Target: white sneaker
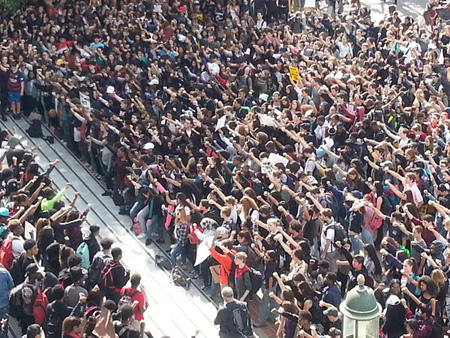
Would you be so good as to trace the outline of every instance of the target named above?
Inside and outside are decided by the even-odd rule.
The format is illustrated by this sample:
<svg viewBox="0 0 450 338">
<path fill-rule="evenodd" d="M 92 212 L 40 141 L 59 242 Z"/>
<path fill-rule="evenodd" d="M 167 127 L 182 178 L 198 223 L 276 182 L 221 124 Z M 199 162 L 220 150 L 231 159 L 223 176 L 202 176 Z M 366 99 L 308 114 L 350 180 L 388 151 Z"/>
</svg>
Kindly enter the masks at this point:
<svg viewBox="0 0 450 338">
<path fill-rule="evenodd" d="M 142 233 L 136 237 L 139 239 L 143 239 L 147 238 L 147 234 L 146 233 Z"/>
</svg>

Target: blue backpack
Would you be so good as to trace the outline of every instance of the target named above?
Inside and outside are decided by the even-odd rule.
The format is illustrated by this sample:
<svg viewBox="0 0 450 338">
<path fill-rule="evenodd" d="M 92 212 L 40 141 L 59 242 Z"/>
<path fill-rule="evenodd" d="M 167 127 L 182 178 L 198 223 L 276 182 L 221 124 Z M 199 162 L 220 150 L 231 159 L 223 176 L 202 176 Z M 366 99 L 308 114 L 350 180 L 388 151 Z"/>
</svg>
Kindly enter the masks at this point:
<svg viewBox="0 0 450 338">
<path fill-rule="evenodd" d="M 82 268 L 87 270 L 90 266 L 89 253 L 89 248 L 86 242 L 84 242 L 77 248 L 76 253 L 81 256 L 82 261 L 81 262 L 81 266 Z"/>
</svg>

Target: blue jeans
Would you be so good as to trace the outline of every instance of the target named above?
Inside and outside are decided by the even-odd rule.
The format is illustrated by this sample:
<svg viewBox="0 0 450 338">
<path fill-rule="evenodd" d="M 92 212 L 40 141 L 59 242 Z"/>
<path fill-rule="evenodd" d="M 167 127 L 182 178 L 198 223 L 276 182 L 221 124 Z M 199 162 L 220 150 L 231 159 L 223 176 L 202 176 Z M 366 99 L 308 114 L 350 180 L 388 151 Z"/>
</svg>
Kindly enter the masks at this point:
<svg viewBox="0 0 450 338">
<path fill-rule="evenodd" d="M 182 257 L 181 258 L 181 262 L 182 264 L 186 264 L 186 247 L 182 245 L 178 244 L 177 245 L 174 249 L 172 249 L 170 254 L 172 263 L 174 265 L 176 265 L 176 261 L 178 256 Z"/>
<path fill-rule="evenodd" d="M 263 297 L 260 304 L 260 309 L 259 313 L 258 318 L 259 323 L 264 323 L 271 315 L 271 311 L 272 309 L 277 307 L 276 301 L 272 298 L 268 296 L 270 292 L 264 285 L 263 287 Z"/>
<path fill-rule="evenodd" d="M 158 215 L 154 215 L 149 229 L 151 233 L 147 232 L 147 236 L 152 236 L 153 234 L 156 238 L 160 239 L 164 239 L 163 227 L 161 223 L 162 220 L 160 216 Z"/>
<path fill-rule="evenodd" d="M 374 239 L 372 231 L 368 229 L 365 227 L 363 227 L 362 230 L 362 241 L 366 244 L 374 244 Z"/>
<path fill-rule="evenodd" d="M 361 249 L 359 244 L 360 242 L 355 239 L 355 236 L 350 236 L 349 239 L 352 246 L 352 248 L 355 253 L 355 254 L 359 254 Z M 359 237 L 361 237 L 361 234 L 358 234 Z"/>
</svg>

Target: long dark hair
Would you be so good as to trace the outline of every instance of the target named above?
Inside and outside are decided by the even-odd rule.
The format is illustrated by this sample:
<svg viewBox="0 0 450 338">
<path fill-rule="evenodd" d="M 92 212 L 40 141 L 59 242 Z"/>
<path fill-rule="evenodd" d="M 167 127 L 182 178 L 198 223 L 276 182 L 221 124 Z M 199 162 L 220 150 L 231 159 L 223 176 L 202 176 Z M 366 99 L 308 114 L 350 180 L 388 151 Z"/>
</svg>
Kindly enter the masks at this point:
<svg viewBox="0 0 450 338">
<path fill-rule="evenodd" d="M 364 246 L 364 250 L 368 252 L 367 253 L 370 259 L 374 262 L 375 268 L 375 275 L 380 275 L 382 272 L 381 264 L 378 257 L 376 253 L 376 250 L 373 244 L 365 244 Z"/>
</svg>

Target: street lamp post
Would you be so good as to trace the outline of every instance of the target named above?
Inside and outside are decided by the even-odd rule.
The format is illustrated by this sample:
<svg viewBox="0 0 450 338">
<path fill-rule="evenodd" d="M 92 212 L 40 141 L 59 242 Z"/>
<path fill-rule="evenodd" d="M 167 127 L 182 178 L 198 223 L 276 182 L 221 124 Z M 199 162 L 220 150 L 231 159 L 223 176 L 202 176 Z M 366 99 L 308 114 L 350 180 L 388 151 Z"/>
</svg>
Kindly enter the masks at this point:
<svg viewBox="0 0 450 338">
<path fill-rule="evenodd" d="M 364 285 L 365 279 L 363 275 L 359 275 L 357 279 L 358 285 L 348 292 L 346 298 L 340 305 L 340 311 L 343 315 L 343 338 L 379 338 L 379 319 L 381 311 L 381 305 L 377 303 L 374 293 L 372 289 Z"/>
</svg>

